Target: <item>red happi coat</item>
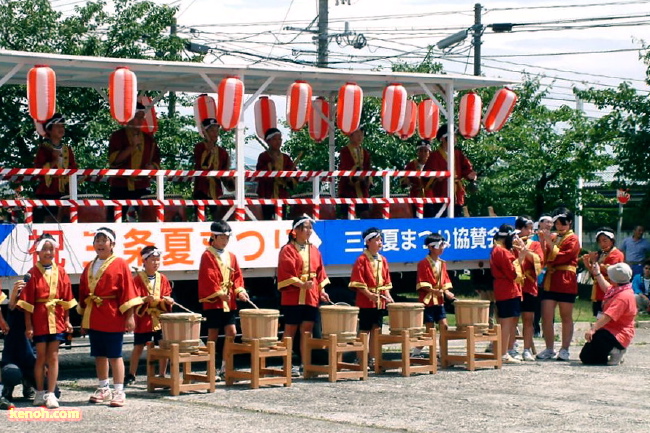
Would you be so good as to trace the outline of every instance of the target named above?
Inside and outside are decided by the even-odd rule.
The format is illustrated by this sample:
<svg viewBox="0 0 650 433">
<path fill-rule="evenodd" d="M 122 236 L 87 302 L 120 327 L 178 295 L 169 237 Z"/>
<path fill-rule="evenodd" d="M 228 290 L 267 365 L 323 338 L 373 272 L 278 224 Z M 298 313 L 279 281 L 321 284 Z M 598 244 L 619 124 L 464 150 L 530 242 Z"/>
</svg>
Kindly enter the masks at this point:
<svg viewBox="0 0 650 433">
<path fill-rule="evenodd" d="M 557 236 L 554 242 L 552 250 L 546 257 L 546 261 L 547 271 L 544 278 L 543 287 L 544 291 L 550 291 L 558 293 L 577 294 L 578 290 L 576 272 L 580 247 L 579 241 L 577 235 L 570 230 L 563 236 Z"/>
<path fill-rule="evenodd" d="M 115 161 L 120 152 L 129 146 L 129 138 L 126 127 L 112 133 L 109 142 L 109 164 L 111 169 L 144 169 L 148 164 L 152 164 L 155 169 L 160 169 L 160 154 L 159 149 L 152 136 L 149 134 L 142 133 L 143 144 L 132 153 L 130 157 L 118 165 Z M 129 191 L 148 188 L 150 185 L 150 180 L 148 176 L 126 177 L 117 177 L 113 176 L 109 180 L 110 185 L 115 187 L 128 188 Z"/>
<path fill-rule="evenodd" d="M 214 247 L 209 247 L 202 255 L 199 268 L 199 278 L 198 282 L 199 296 L 199 302 L 203 302 L 203 310 L 222 309 L 227 312 L 237 310 L 236 298 L 239 293 L 245 291 L 244 284 L 243 275 L 234 254 L 226 251 L 221 256 Z M 229 300 L 226 304 L 218 297 L 225 294 L 229 294 Z"/>
<path fill-rule="evenodd" d="M 293 186 L 295 179 L 287 178 L 257 178 L 258 186 L 257 191 L 259 198 L 289 198 L 289 192 L 288 187 Z M 295 169 L 293 160 L 286 154 L 282 153 L 280 158 L 274 161 L 269 151 L 265 151 L 259 155 L 256 167 L 257 170 L 282 171 L 291 171 Z"/>
<path fill-rule="evenodd" d="M 53 146 L 49 141 L 45 141 L 39 146 L 34 163 L 34 168 L 66 168 L 75 169 L 77 166 L 72 148 L 64 144 L 61 150 L 62 154 L 62 158 L 60 162 L 55 160 L 53 154 Z M 36 196 L 48 196 L 65 195 L 69 193 L 68 182 L 68 176 L 43 176 L 39 181 L 38 185 L 35 190 Z"/>
<path fill-rule="evenodd" d="M 612 265 L 626 261 L 625 260 L 624 255 L 620 250 L 615 247 L 611 247 L 613 248 L 606 254 L 602 254 L 598 260 L 600 271 L 605 279 L 611 284 L 612 283 L 608 276 L 607 272 L 607 268 Z M 595 302 L 598 301 L 603 301 L 605 293 L 599 286 L 597 282 L 594 282 L 592 290 L 591 300 Z"/>
<path fill-rule="evenodd" d="M 386 308 L 386 301 L 383 299 L 377 304 L 362 293 L 360 289 L 367 289 L 374 293 L 382 294 L 389 291 L 392 287 L 388 263 L 385 257 L 379 255 L 378 259 L 373 258 L 369 252 L 366 250 L 358 257 L 353 266 L 349 286 L 351 289 L 356 290 L 356 306 L 360 308 Z"/>
<path fill-rule="evenodd" d="M 493 284 L 495 299 L 497 301 L 502 301 L 522 297 L 522 292 L 521 283 L 523 279 L 522 274 L 521 267 L 518 260 L 512 252 L 505 248 L 501 242 L 495 242 L 490 257 L 490 267 L 494 280 Z"/>
<path fill-rule="evenodd" d="M 301 250 L 297 243 L 293 241 L 283 246 L 280 251 L 277 274 L 278 286 L 281 296 L 281 305 L 285 306 L 306 305 L 317 307 L 320 302 L 320 294 L 330 282 L 327 276 L 320 252 L 317 247 L 307 243 L 307 247 Z M 312 281 L 313 285 L 310 290 L 304 290 L 295 285 L 307 281 Z"/>
<path fill-rule="evenodd" d="M 136 324 L 135 333 L 147 333 L 160 330 L 161 328 L 159 317 L 161 313 L 171 312 L 171 306 L 162 300 L 163 298 L 171 296 L 172 289 L 168 279 L 162 274 L 156 271 L 155 278 L 152 283 L 145 272 L 141 271 L 132 278 L 137 292 L 143 302 L 136 310 L 135 320 Z M 150 302 L 144 301 L 149 295 L 153 296 L 154 300 Z"/>
<path fill-rule="evenodd" d="M 76 310 L 83 316 L 82 323 L 82 328 L 105 332 L 124 332 L 126 317 L 124 313 L 131 308 L 142 304 L 142 300 L 136 291 L 132 276 L 127 264 L 123 259 L 112 255 L 104 263 L 94 276 L 92 273 L 93 265 L 96 259 L 88 264 L 81 275 L 79 289 L 79 304 Z"/>
<path fill-rule="evenodd" d="M 371 170 L 371 158 L 370 154 L 365 148 L 361 148 L 360 158 L 353 149 L 351 145 L 347 145 L 340 150 L 338 170 Z M 355 177 L 340 177 L 338 181 L 338 196 L 344 198 L 366 198 L 370 197 L 369 188 L 371 178 L 367 177 L 363 178 Z"/>
<path fill-rule="evenodd" d="M 544 266 L 544 254 L 541 245 L 538 241 L 533 241 L 530 239 L 526 239 L 526 246 L 532 254 L 532 257 L 527 256 L 521 266 L 524 280 L 522 287 L 522 292 L 527 293 L 533 296 L 538 296 L 538 278 Z"/>
<path fill-rule="evenodd" d="M 212 150 L 208 152 L 206 143 L 202 141 L 196 144 L 194 150 L 194 168 L 197 170 L 230 170 L 230 157 L 225 149 L 215 144 Z M 218 199 L 223 195 L 223 191 L 220 178 L 203 176 L 194 178 L 194 192 L 200 192 L 214 200 Z"/>
<path fill-rule="evenodd" d="M 432 186 L 436 178 L 423 177 L 409 177 L 408 179 L 410 183 L 410 189 L 409 196 L 412 197 L 422 198 L 429 197 L 434 197 Z M 425 170 L 424 166 L 421 167 L 416 158 L 407 164 L 404 171 L 420 171 Z"/>
<path fill-rule="evenodd" d="M 31 278 L 26 284 L 20 296 L 17 306 L 32 314 L 32 321 L 34 336 L 62 333 L 66 332 L 65 311 L 76 306 L 77 302 L 73 296 L 70 279 L 64 269 L 54 263 L 48 273 L 41 264 L 37 263 L 29 272 Z"/>
<path fill-rule="evenodd" d="M 465 204 L 465 199 L 466 191 L 461 179 L 467 179 L 467 177 L 473 170 L 471 162 L 460 149 L 454 148 L 455 164 L 455 204 L 462 206 Z M 449 171 L 447 159 L 448 156 L 445 150 L 439 148 L 431 153 L 423 170 L 430 171 Z M 436 197 L 447 197 L 447 192 L 448 178 L 434 178 L 432 183 L 433 195 Z"/>
<path fill-rule="evenodd" d="M 428 255 L 418 263 L 417 271 L 416 288 L 419 297 L 419 301 L 423 303 L 427 307 L 444 304 L 444 296 L 443 291 L 452 289 L 452 284 L 448 274 L 445 261 L 439 259 L 435 261 Z M 441 295 L 434 295 L 433 290 L 441 290 Z M 436 270 L 436 262 L 440 262 L 440 269 Z"/>
</svg>

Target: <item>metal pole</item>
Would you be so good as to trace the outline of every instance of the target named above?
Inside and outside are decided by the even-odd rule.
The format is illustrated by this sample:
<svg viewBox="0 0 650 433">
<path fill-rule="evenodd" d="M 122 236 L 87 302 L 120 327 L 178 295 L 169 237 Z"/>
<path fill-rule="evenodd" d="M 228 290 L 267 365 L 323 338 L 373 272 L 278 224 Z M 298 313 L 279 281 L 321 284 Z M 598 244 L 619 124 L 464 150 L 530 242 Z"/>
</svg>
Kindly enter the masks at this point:
<svg viewBox="0 0 650 433">
<path fill-rule="evenodd" d="M 169 94 L 169 98 L 168 113 L 169 117 L 175 117 L 176 113 L 175 104 L 176 106 L 176 93 L 170 90 Z M 172 23 L 170 27 L 170 36 L 175 37 L 177 34 L 177 23 L 176 18 L 172 18 Z"/>
<path fill-rule="evenodd" d="M 481 22 L 481 15 L 482 7 L 480 3 L 476 3 L 474 8 L 475 14 L 475 23 L 473 27 L 474 35 L 473 43 L 474 45 L 474 76 L 481 76 L 481 37 L 483 28 Z"/>
<path fill-rule="evenodd" d="M 328 0 L 319 0 L 319 10 L 318 33 L 318 54 L 317 67 L 324 68 L 328 67 Z"/>
</svg>

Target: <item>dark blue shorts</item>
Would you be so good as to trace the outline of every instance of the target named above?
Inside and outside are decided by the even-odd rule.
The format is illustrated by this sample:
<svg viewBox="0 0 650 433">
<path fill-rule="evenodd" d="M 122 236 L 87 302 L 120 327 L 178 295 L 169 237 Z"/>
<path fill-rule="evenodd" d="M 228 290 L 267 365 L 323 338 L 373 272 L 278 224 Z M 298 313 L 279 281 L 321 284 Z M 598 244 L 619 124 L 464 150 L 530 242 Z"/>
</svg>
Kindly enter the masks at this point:
<svg viewBox="0 0 650 433">
<path fill-rule="evenodd" d="M 134 333 L 134 345 L 144 345 L 150 341 L 154 341 L 154 345 L 158 346 L 159 342 L 162 338 L 162 330 L 157 331 L 141 333 Z"/>
<path fill-rule="evenodd" d="M 371 308 L 360 308 L 359 313 L 359 329 L 362 331 L 371 331 L 374 325 L 381 329 L 383 323 L 383 317 L 387 315 L 387 310 L 383 309 Z"/>
<path fill-rule="evenodd" d="M 319 311 L 317 307 L 306 305 L 296 305 L 294 306 L 283 306 L 281 307 L 284 318 L 284 323 L 290 325 L 298 325 L 304 322 L 316 322 L 318 315 Z"/>
<path fill-rule="evenodd" d="M 57 333 L 55 334 L 48 334 L 36 336 L 34 336 L 32 340 L 34 344 L 43 343 L 47 343 L 56 341 L 63 342 L 67 339 L 65 333 Z"/>
<path fill-rule="evenodd" d="M 529 293 L 523 293 L 523 300 L 521 306 L 521 312 L 535 312 L 539 310 L 540 301 L 538 296 L 534 296 Z"/>
<path fill-rule="evenodd" d="M 113 359 L 122 357 L 122 347 L 124 334 L 121 332 L 107 332 L 92 330 L 88 330 L 88 332 L 90 343 L 90 355 L 94 357 L 104 357 Z"/>
<path fill-rule="evenodd" d="M 230 311 L 226 312 L 222 309 L 212 309 L 208 310 L 204 310 L 203 315 L 206 319 L 206 325 L 208 329 L 224 329 L 228 325 L 235 325 L 236 321 L 235 311 Z"/>
<path fill-rule="evenodd" d="M 504 318 L 519 317 L 521 314 L 521 297 L 517 297 L 506 300 L 500 301 L 496 301 L 497 312 L 499 318 Z"/>
<path fill-rule="evenodd" d="M 564 293 L 555 292 L 551 291 L 547 291 L 541 290 L 540 293 L 540 301 L 548 300 L 552 300 L 558 302 L 575 303 L 577 295 L 576 294 Z"/>
<path fill-rule="evenodd" d="M 430 306 L 424 308 L 424 323 L 436 323 L 446 318 L 446 313 L 444 305 L 436 305 Z"/>
</svg>

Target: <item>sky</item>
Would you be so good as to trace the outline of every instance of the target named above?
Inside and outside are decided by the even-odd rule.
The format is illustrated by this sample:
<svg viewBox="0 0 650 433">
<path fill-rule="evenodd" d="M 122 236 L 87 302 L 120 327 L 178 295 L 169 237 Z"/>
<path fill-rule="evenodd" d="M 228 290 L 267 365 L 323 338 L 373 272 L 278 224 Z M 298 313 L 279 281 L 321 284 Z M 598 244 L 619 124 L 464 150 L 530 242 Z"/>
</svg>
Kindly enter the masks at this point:
<svg viewBox="0 0 650 433">
<path fill-rule="evenodd" d="M 482 75 L 521 81 L 523 72 L 544 76 L 541 82 L 552 87 L 545 103 L 550 107 L 577 106 L 571 88 L 612 88 L 626 80 L 645 95 L 650 89 L 645 83 L 646 67 L 639 59 L 639 50 L 650 32 L 650 1 L 617 0 L 559 0 L 483 1 L 481 20 L 486 27 L 482 36 Z M 316 47 L 312 33 L 285 28 L 303 29 L 318 17 L 318 0 L 153 0 L 158 3 L 177 7 L 178 34 L 212 49 L 205 61 L 223 64 L 261 63 L 266 65 L 291 66 L 314 63 Z M 329 33 L 341 35 L 333 38 L 329 45 L 331 67 L 346 69 L 390 69 L 392 62 L 418 63 L 439 40 L 474 25 L 474 1 L 421 0 L 329 0 Z M 430 53 L 443 64 L 446 72 L 473 74 L 473 50 L 469 36 L 462 44 L 444 52 L 435 47 Z M 68 14 L 81 1 L 69 0 L 51 0 L 54 7 Z M 490 24 L 514 23 L 513 32 L 494 33 Z M 584 105 L 588 116 L 599 116 L 594 106 Z M 360 49 L 351 46 L 365 40 Z M 350 34 L 342 36 L 347 26 Z"/>
</svg>

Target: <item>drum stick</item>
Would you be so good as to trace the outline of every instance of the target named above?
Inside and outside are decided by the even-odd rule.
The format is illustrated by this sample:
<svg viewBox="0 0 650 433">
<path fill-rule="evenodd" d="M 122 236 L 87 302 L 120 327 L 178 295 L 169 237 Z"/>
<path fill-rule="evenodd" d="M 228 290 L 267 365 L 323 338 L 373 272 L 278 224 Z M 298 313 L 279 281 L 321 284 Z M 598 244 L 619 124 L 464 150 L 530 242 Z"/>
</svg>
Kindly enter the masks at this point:
<svg viewBox="0 0 650 433">
<path fill-rule="evenodd" d="M 253 135 L 253 136 L 264 149 L 267 150 L 269 149 L 267 144 L 256 135 Z"/>
<path fill-rule="evenodd" d="M 258 307 L 250 300 L 246 301 L 256 309 L 259 309 L 259 307 Z"/>
<path fill-rule="evenodd" d="M 187 312 L 194 314 L 197 314 L 182 305 L 176 302 L 173 305 L 178 307 L 186 311 Z"/>
</svg>

